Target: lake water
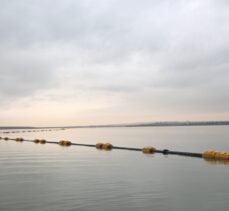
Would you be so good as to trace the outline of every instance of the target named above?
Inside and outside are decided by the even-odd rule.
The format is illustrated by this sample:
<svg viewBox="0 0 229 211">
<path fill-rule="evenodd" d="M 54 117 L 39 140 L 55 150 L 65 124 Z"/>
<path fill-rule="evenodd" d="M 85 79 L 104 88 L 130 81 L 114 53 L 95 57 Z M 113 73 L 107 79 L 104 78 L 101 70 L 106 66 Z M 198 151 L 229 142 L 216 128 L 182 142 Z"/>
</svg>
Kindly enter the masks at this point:
<svg viewBox="0 0 229 211">
<path fill-rule="evenodd" d="M 225 163 L 211 163 L 199 158 L 193 158 L 174 155 L 164 155 L 160 154 L 146 155 L 140 152 L 116 150 L 108 151 L 100 151 L 93 148 L 76 146 L 62 147 L 56 144 L 36 144 L 28 142 L 18 143 L 14 141 L 8 141 L 0 140 L 0 211 L 27 211 L 48 211 L 53 210 L 64 211 L 83 210 L 114 211 L 127 210 L 184 211 L 202 211 L 229 210 L 229 184 L 227 180 L 229 175 L 229 165 Z M 56 131 L 38 132 L 14 134 L 0 134 L 3 137 L 22 137 L 28 139 L 42 138 L 52 141 L 58 141 L 62 139 L 67 139 L 73 142 L 93 144 L 100 142 L 109 142 L 116 146 L 144 147 L 150 144 L 158 149 L 166 149 L 191 152 L 202 152 L 208 149 L 212 149 L 229 151 L 229 126 L 203 126 L 201 127 L 157 127 L 123 128 L 103 128 L 71 129 Z"/>
</svg>

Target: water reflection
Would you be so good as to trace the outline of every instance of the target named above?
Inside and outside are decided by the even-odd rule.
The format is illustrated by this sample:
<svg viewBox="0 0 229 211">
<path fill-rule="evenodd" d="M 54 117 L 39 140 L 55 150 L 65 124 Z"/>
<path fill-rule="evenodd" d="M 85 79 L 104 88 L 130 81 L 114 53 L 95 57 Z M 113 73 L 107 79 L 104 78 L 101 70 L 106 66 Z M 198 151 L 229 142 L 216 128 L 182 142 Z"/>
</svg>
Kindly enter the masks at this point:
<svg viewBox="0 0 229 211">
<path fill-rule="evenodd" d="M 162 211 L 167 210 L 173 211 L 182 210 L 196 210 L 200 211 L 229 210 L 229 187 L 225 175 L 229 174 L 228 161 L 204 160 L 200 158 L 193 158 L 174 155 L 150 154 L 145 155 L 140 152 L 118 150 L 106 151 L 88 147 L 72 146 L 67 148 L 54 144 L 36 144 L 29 142 L 18 144 L 14 141 L 8 141 L 0 140 L 0 210 L 8 210 L 12 211 L 27 210 L 35 211 L 46 210 L 111 210 L 115 211 L 124 210 L 158 210 Z M 229 151 L 229 132 L 228 127 L 183 127 L 179 128 L 110 128 L 63 130 L 52 132 L 47 131 L 27 132 L 23 129 L 23 138 L 30 140 L 37 138 L 51 141 L 68 140 L 78 143 L 94 144 L 100 141 L 113 143 L 111 145 L 133 147 L 154 146 L 159 149 L 164 149 L 195 152 L 201 152 L 210 148 Z M 16 138 L 19 134 L 11 133 L 8 137 Z"/>
<path fill-rule="evenodd" d="M 225 165 L 229 165 L 229 160 L 220 160 L 210 159 L 204 158 L 204 159 L 208 164 L 215 165 L 220 165 L 218 164 Z"/>
</svg>

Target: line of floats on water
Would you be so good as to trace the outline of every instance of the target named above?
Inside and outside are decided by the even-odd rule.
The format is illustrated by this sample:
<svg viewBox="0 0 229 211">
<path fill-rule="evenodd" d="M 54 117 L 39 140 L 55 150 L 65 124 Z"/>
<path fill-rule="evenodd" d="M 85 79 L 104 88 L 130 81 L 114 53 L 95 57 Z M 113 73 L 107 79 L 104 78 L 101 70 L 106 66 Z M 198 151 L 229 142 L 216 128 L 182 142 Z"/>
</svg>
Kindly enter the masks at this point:
<svg viewBox="0 0 229 211">
<path fill-rule="evenodd" d="M 202 158 L 210 163 L 215 164 L 229 164 L 229 152 L 224 151 L 208 150 L 202 153 L 185 152 L 175 151 L 171 151 L 167 149 L 161 150 L 156 149 L 155 147 L 149 146 L 148 146 L 141 148 L 126 147 L 114 146 L 112 144 L 108 143 L 85 144 L 78 143 L 74 143 L 67 140 L 53 141 L 48 141 L 44 139 L 24 140 L 26 139 L 20 138 L 19 138 L 0 137 L 0 140 L 6 140 L 4 141 L 13 140 L 17 142 L 22 142 L 24 141 L 29 142 L 33 142 L 36 144 L 44 144 L 48 143 L 53 144 L 58 144 L 62 146 L 68 147 L 72 145 L 78 146 L 93 147 L 99 150 L 111 151 L 113 149 L 125 150 L 134 151 L 140 151 L 144 153 L 145 154 L 149 154 L 160 153 L 165 155 L 169 155 L 170 154 L 184 156 L 191 157 Z M 45 130 L 40 130 L 43 131 L 47 131 Z"/>
<path fill-rule="evenodd" d="M 65 130 L 65 128 L 57 128 L 53 129 L 34 129 L 28 130 L 16 131 L 14 130 L 10 131 L 12 130 L 5 131 L 1 131 L 1 133 L 6 134 L 22 133 L 26 133 L 29 132 L 27 133 L 34 132 L 43 132 L 54 131 Z"/>
</svg>

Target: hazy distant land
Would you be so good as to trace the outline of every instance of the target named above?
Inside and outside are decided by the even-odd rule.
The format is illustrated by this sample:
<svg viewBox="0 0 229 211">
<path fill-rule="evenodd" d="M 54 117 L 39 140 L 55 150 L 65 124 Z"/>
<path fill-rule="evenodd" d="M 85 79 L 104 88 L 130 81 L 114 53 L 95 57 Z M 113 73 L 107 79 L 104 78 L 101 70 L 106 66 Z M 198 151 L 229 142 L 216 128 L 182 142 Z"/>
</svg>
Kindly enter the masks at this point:
<svg viewBox="0 0 229 211">
<path fill-rule="evenodd" d="M 229 121 L 166 121 L 162 122 L 157 122 L 143 123 L 139 123 L 119 124 L 112 124 L 96 125 L 92 125 L 74 126 L 70 126 L 50 127 L 35 127 L 25 126 L 21 127 L 17 126 L 4 126 L 0 127 L 1 130 L 8 129 L 41 129 L 50 128 L 48 129 L 55 128 L 95 128 L 114 127 L 160 127 L 179 126 L 212 126 L 229 125 Z"/>
</svg>

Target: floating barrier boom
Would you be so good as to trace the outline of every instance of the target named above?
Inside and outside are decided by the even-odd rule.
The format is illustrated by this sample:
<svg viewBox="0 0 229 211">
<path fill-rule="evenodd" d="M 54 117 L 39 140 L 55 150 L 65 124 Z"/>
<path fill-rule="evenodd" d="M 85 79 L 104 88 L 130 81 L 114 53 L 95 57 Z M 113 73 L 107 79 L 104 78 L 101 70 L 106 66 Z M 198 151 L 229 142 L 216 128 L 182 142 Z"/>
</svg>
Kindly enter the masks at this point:
<svg viewBox="0 0 229 211">
<path fill-rule="evenodd" d="M 52 144 L 58 144 L 64 146 L 71 146 L 69 145 L 76 146 L 95 147 L 98 149 L 103 149 L 107 150 L 116 149 L 120 150 L 137 151 L 142 151 L 147 154 L 157 153 L 166 154 L 180 155 L 183 156 L 196 157 L 200 158 L 202 157 L 202 153 L 183 152 L 175 151 L 171 151 L 166 149 L 164 150 L 159 150 L 152 147 L 139 148 L 129 147 L 114 146 L 110 144 L 97 143 L 98 144 L 91 144 L 73 143 L 68 141 L 64 141 L 64 140 L 58 142 L 56 141 L 47 141 L 43 139 L 39 140 L 40 139 L 30 140 L 25 140 L 22 138 L 11 138 L 5 137 L 4 140 L 13 140 L 17 142 L 20 142 L 24 141 L 38 143 L 43 144 L 47 143 Z M 96 146 L 99 144 L 100 146 L 101 147 Z"/>
<path fill-rule="evenodd" d="M 190 157 L 203 158 L 209 160 L 214 160 L 218 161 L 222 160 L 225 161 L 229 161 L 229 152 L 210 150 L 206 151 L 202 153 L 185 152 L 175 151 L 171 151 L 167 149 L 161 150 L 159 150 L 155 148 L 150 146 L 142 148 L 125 147 L 115 146 L 109 143 L 103 143 L 91 144 L 73 143 L 67 140 L 62 140 L 58 142 L 56 141 L 47 141 L 43 139 L 25 140 L 22 138 L 16 138 L 0 137 L 0 141 L 2 139 L 6 141 L 11 140 L 13 140 L 17 142 L 21 142 L 25 141 L 29 142 L 33 142 L 37 144 L 44 144 L 48 143 L 53 144 L 58 144 L 61 146 L 72 146 L 70 145 L 76 146 L 80 146 L 91 147 L 96 148 L 100 150 L 104 150 L 109 151 L 113 149 L 123 150 L 136 151 L 141 151 L 146 154 L 160 153 L 166 155 L 170 154 L 173 155 L 187 156 Z"/>
</svg>

